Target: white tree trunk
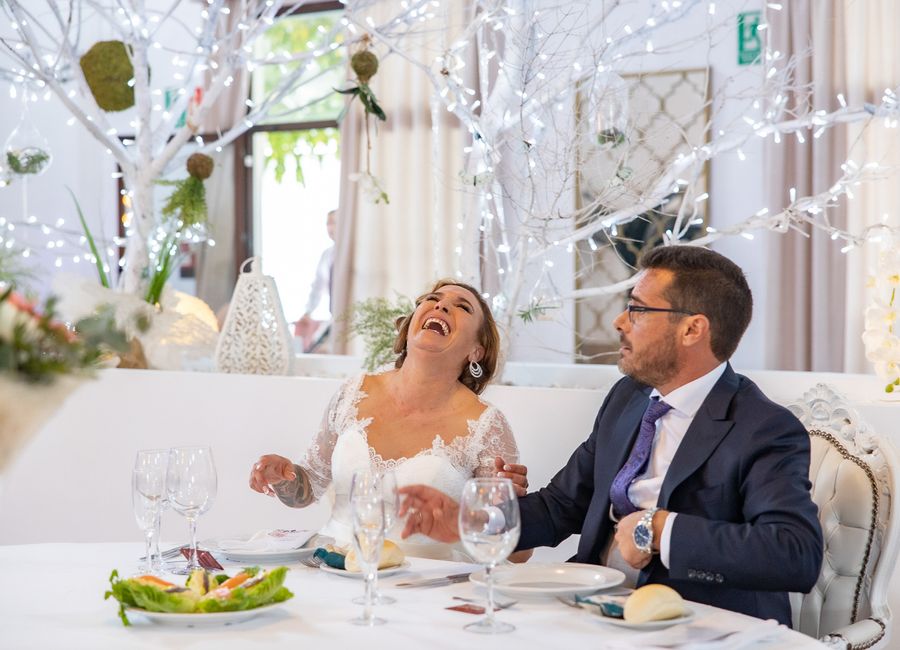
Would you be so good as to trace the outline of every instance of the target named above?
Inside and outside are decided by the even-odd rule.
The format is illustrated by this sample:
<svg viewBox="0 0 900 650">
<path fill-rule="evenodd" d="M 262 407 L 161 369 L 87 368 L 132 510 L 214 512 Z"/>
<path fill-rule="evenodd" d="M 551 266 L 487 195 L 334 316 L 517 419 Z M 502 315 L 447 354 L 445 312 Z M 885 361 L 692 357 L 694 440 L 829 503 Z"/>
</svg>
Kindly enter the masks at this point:
<svg viewBox="0 0 900 650">
<path fill-rule="evenodd" d="M 145 286 L 144 272 L 150 264 L 148 241 L 155 225 L 153 193 L 153 180 L 147 173 L 139 172 L 132 178 L 126 177 L 126 183 L 132 194 L 132 213 L 131 230 L 126 245 L 125 265 L 120 284 L 121 289 L 128 293 L 143 293 Z"/>
</svg>

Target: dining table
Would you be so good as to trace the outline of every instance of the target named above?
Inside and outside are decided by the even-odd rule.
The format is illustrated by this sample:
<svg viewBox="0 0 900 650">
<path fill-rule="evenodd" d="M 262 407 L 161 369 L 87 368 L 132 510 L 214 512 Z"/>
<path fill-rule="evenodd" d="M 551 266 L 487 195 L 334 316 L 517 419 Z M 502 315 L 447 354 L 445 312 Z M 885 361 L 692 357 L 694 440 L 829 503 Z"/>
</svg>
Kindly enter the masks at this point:
<svg viewBox="0 0 900 650">
<path fill-rule="evenodd" d="M 819 641 L 783 626 L 702 604 L 688 603 L 694 618 L 683 625 L 720 630 L 722 638 L 685 646 L 663 645 L 676 638 L 677 625 L 662 631 L 632 630 L 611 625 L 593 611 L 568 606 L 556 598 L 539 595 L 516 599 L 516 603 L 496 612 L 497 618 L 516 627 L 514 631 L 500 635 L 477 635 L 462 628 L 477 619 L 480 615 L 447 609 L 464 603 L 456 598 L 482 599 L 485 588 L 468 581 L 433 587 L 398 587 L 404 583 L 480 570 L 478 565 L 410 557 L 406 568 L 378 580 L 378 589 L 397 602 L 375 606 L 375 614 L 386 621 L 382 626 L 366 627 L 350 623 L 363 609 L 351 601 L 363 593 L 364 581 L 351 575 L 342 575 L 292 562 L 285 583 L 295 596 L 244 621 L 192 627 L 155 622 L 137 612 L 129 613 L 130 627 L 119 619 L 117 601 L 103 599 L 113 570 L 126 577 L 141 573 L 143 543 L 111 543 L 55 543 L 0 546 L 0 648 L 13 650 L 40 649 L 139 649 L 178 648 L 202 650 L 269 648 L 446 649 L 473 648 L 627 648 L 682 647 L 700 650 L 781 649 L 801 650 L 826 647 Z M 242 566 L 218 557 L 227 573 L 232 574 Z M 183 585 L 184 576 L 166 575 L 166 579 Z M 499 594 L 500 601 L 507 605 L 510 597 Z"/>
</svg>

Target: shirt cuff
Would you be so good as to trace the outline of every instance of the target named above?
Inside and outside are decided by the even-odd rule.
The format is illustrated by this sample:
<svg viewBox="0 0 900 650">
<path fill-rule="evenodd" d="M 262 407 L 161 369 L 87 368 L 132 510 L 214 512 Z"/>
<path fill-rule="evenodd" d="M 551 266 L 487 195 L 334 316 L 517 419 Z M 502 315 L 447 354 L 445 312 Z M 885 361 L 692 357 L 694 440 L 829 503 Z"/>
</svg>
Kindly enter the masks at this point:
<svg viewBox="0 0 900 650">
<path fill-rule="evenodd" d="M 669 512 L 666 517 L 660 541 L 660 558 L 662 563 L 666 569 L 670 569 L 670 542 L 674 521 L 678 513 Z"/>
</svg>

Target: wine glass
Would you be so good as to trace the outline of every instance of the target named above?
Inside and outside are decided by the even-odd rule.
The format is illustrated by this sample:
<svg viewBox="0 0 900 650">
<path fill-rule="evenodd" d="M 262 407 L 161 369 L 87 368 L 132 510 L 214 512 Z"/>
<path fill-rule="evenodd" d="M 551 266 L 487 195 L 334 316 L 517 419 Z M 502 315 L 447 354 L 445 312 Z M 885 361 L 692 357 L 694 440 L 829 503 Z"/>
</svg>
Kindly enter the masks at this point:
<svg viewBox="0 0 900 650">
<path fill-rule="evenodd" d="M 353 543 L 359 563 L 365 575 L 365 589 L 364 610 L 361 616 L 352 620 L 355 624 L 369 626 L 385 624 L 384 620 L 373 615 L 374 594 L 376 589 L 377 573 L 386 527 L 381 477 L 376 471 L 362 470 L 354 474 L 351 485 L 350 496 L 350 508 L 352 521 Z"/>
<path fill-rule="evenodd" d="M 385 528 L 385 535 L 392 531 L 398 519 L 399 499 L 396 476 L 393 471 L 387 471 L 379 475 L 383 501 Z M 379 591 L 377 587 L 377 574 L 373 596 L 373 603 L 377 605 L 386 605 L 396 603 L 396 599 Z M 365 605 L 365 596 L 352 598 L 354 604 Z"/>
<path fill-rule="evenodd" d="M 197 560 L 197 541 L 196 536 L 197 518 L 211 508 L 216 495 L 217 479 L 211 448 L 207 446 L 199 447 L 183 447 L 170 449 L 166 482 L 169 503 L 173 509 L 188 519 L 191 540 L 189 560 L 187 566 L 172 569 L 172 573 L 187 574 L 200 566 Z"/>
<path fill-rule="evenodd" d="M 150 450 L 139 450 L 136 455 L 132 476 L 132 491 L 133 509 L 136 522 L 145 535 L 145 554 L 146 562 L 144 572 L 151 575 L 162 575 L 162 565 L 159 553 L 159 530 L 162 507 L 167 498 L 166 487 L 166 474 L 168 459 L 168 449 L 152 449 Z"/>
<path fill-rule="evenodd" d="M 518 542 L 521 528 L 518 503 L 511 480 L 498 478 L 475 478 L 467 481 L 463 489 L 459 512 L 459 527 L 462 544 L 474 560 L 485 567 L 487 595 L 486 617 L 464 627 L 469 631 L 488 634 L 510 632 L 516 629 L 512 625 L 494 620 L 493 568 L 508 557 Z"/>
</svg>

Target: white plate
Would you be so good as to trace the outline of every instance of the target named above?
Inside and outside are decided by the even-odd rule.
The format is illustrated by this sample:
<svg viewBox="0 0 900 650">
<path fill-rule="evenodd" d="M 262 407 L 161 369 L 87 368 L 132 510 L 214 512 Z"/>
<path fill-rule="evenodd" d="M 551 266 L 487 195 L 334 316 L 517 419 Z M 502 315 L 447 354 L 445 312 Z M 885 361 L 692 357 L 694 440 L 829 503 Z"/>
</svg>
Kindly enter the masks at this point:
<svg viewBox="0 0 900 650">
<path fill-rule="evenodd" d="M 255 552 L 225 551 L 220 549 L 212 551 L 216 555 L 223 555 L 227 560 L 238 563 L 251 564 L 282 564 L 294 562 L 298 562 L 305 557 L 310 556 L 314 553 L 315 548 L 302 548 L 289 551 Z"/>
<path fill-rule="evenodd" d="M 361 572 L 353 572 L 335 568 L 322 564 L 319 568 L 325 572 L 350 578 L 361 579 L 365 578 L 365 574 Z M 407 569 L 410 567 L 409 561 L 405 561 L 400 565 L 378 570 L 377 574 L 379 578 L 391 575 Z"/>
<path fill-rule="evenodd" d="M 256 617 L 284 604 L 282 603 L 274 603 L 254 609 L 228 612 L 202 613 L 173 613 L 153 612 L 137 608 L 126 608 L 127 615 L 139 614 L 154 623 L 160 625 L 178 627 L 197 627 L 229 625 L 242 622 Z"/>
<path fill-rule="evenodd" d="M 621 584 L 626 578 L 621 571 L 601 566 L 575 563 L 543 564 L 506 565 L 495 568 L 493 572 L 495 590 L 506 595 L 516 597 L 554 597 L 566 595 L 586 595 Z M 485 574 L 481 571 L 470 576 L 470 580 L 476 584 L 485 585 Z"/>
<path fill-rule="evenodd" d="M 689 608 L 686 615 L 670 619 L 649 621 L 641 623 L 630 623 L 622 619 L 605 616 L 599 613 L 599 607 L 597 611 L 589 610 L 597 614 L 598 619 L 604 623 L 624 628 L 635 630 L 642 630 L 647 631 L 661 629 L 688 622 L 694 619 L 694 611 Z"/>
</svg>

